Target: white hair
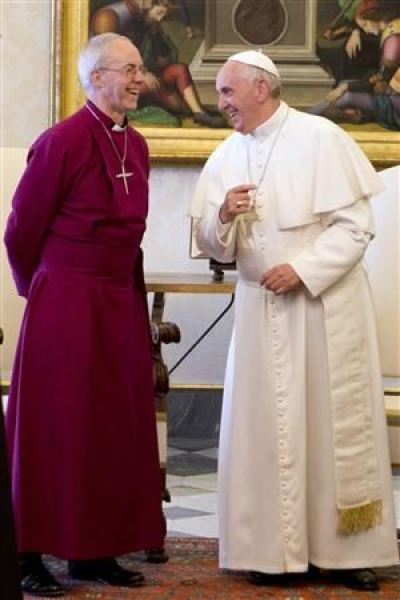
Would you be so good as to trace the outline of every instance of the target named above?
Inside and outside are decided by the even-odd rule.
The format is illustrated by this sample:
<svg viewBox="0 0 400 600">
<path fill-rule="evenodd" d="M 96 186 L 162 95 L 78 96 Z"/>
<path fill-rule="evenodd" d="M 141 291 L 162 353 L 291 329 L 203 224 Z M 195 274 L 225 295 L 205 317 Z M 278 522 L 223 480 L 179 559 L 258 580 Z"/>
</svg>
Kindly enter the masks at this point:
<svg viewBox="0 0 400 600">
<path fill-rule="evenodd" d="M 78 60 L 78 70 L 80 82 L 86 92 L 91 88 L 91 74 L 96 68 L 100 67 L 107 56 L 107 50 L 109 45 L 119 39 L 125 39 L 130 41 L 128 37 L 110 32 L 91 37 L 81 51 Z"/>
<path fill-rule="evenodd" d="M 255 66 L 242 63 L 243 73 L 244 77 L 250 81 L 255 81 L 256 79 L 260 79 L 265 80 L 268 84 L 270 88 L 272 97 L 279 97 L 281 85 L 279 77 L 275 76 L 274 74 L 270 73 L 263 69 Z"/>
</svg>

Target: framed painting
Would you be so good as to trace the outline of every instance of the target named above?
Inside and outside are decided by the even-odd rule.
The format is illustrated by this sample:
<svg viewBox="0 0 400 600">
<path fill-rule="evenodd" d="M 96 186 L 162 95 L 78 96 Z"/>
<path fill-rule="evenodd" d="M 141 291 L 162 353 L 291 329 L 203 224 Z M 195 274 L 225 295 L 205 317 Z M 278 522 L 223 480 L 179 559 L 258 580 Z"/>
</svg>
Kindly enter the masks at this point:
<svg viewBox="0 0 400 600">
<path fill-rule="evenodd" d="M 202 162 L 231 131 L 218 113 L 216 104 L 215 79 L 219 69 L 230 54 L 251 48 L 261 48 L 278 64 L 283 84 L 283 98 L 292 106 L 301 110 L 309 110 L 320 102 L 340 78 L 335 69 L 344 67 L 338 60 L 338 51 L 343 51 L 343 38 L 352 34 L 350 13 L 362 0 L 206 0 L 56 0 L 55 70 L 57 118 L 64 118 L 81 106 L 84 99 L 78 81 L 76 66 L 79 51 L 90 34 L 113 31 L 128 35 L 139 46 L 146 65 L 151 72 L 148 38 L 132 19 L 132 10 L 138 13 L 139 19 L 153 11 L 158 30 L 162 32 L 161 44 L 170 45 L 172 67 L 183 65 L 182 77 L 188 77 L 197 99 L 197 110 L 191 107 L 191 99 L 188 95 L 177 99 L 171 110 L 164 99 L 152 106 L 151 95 L 138 112 L 131 115 L 133 124 L 147 138 L 152 160 L 166 162 Z M 358 143 L 377 168 L 384 168 L 400 163 L 400 132 L 372 122 L 361 124 L 346 123 L 342 125 Z M 160 114 L 172 118 L 168 123 L 160 121 Z M 204 114 L 204 118 L 195 117 L 199 110 Z"/>
</svg>

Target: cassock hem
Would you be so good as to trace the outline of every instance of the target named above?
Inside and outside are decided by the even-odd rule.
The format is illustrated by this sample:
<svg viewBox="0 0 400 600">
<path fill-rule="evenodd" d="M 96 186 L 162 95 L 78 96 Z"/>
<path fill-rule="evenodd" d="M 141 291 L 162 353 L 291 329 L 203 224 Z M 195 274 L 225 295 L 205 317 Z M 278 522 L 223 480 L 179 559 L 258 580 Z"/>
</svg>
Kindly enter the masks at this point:
<svg viewBox="0 0 400 600">
<path fill-rule="evenodd" d="M 288 565 L 285 567 L 279 566 L 278 568 L 276 565 L 272 566 L 261 564 L 237 562 L 236 563 L 230 562 L 228 566 L 228 562 L 224 563 L 220 562 L 219 568 L 224 570 L 245 571 L 257 571 L 268 574 L 275 575 L 283 574 L 288 573 L 304 573 L 308 571 L 308 563 L 294 564 Z"/>
<path fill-rule="evenodd" d="M 63 560 L 94 560 L 109 557 L 118 557 L 133 553 L 147 550 L 153 548 L 159 548 L 164 546 L 165 540 L 163 536 L 143 541 L 137 544 L 127 544 L 119 547 L 91 550 L 85 551 L 81 549 L 73 551 L 68 549 L 61 550 L 49 545 L 28 546 L 17 549 L 20 552 L 33 552 L 53 556 Z"/>
<path fill-rule="evenodd" d="M 341 569 L 363 569 L 370 568 L 391 567 L 400 564 L 400 561 L 399 556 L 385 559 L 378 559 L 374 560 L 373 558 L 353 560 L 352 559 L 335 561 L 329 560 L 321 560 L 317 558 L 310 557 L 310 563 L 320 568 L 332 570 Z"/>
</svg>

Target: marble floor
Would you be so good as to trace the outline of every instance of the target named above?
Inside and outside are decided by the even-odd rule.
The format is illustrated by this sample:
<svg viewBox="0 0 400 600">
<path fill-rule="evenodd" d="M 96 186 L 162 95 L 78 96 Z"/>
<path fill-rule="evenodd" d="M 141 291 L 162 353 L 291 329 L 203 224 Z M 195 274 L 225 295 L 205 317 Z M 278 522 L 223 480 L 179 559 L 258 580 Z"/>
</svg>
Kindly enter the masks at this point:
<svg viewBox="0 0 400 600">
<path fill-rule="evenodd" d="M 164 512 L 167 519 L 167 529 L 169 537 L 189 536 L 218 537 L 217 510 L 217 500 L 216 496 L 217 482 L 217 466 L 218 448 L 212 448 L 191 452 L 168 448 L 167 479 L 167 486 L 171 495 L 171 503 L 164 503 Z M 393 489 L 395 504 L 397 527 L 400 531 L 400 468 L 394 468 L 393 473 Z"/>
<path fill-rule="evenodd" d="M 176 537 L 185 536 L 218 537 L 217 516 L 217 460 L 218 448 L 213 448 L 192 452 L 168 448 L 167 477 L 167 486 L 171 496 L 171 503 L 164 503 L 164 511 L 167 521 L 167 536 Z"/>
</svg>

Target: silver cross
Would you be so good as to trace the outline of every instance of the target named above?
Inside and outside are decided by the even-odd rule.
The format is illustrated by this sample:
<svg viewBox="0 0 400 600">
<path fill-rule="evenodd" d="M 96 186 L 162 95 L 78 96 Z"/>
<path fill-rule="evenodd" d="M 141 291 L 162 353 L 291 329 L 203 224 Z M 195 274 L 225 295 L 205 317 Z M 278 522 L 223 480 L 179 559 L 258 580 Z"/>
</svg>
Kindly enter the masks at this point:
<svg viewBox="0 0 400 600">
<path fill-rule="evenodd" d="M 127 172 L 126 173 L 124 164 L 121 165 L 122 172 L 116 175 L 117 178 L 123 178 L 124 187 L 127 195 L 129 192 L 127 181 L 127 178 L 133 176 L 133 172 Z"/>
</svg>

